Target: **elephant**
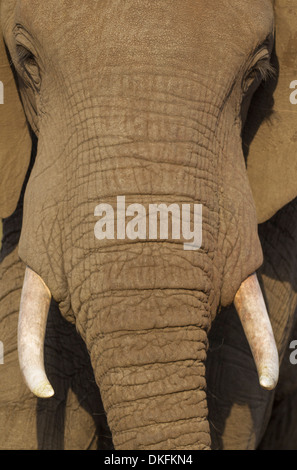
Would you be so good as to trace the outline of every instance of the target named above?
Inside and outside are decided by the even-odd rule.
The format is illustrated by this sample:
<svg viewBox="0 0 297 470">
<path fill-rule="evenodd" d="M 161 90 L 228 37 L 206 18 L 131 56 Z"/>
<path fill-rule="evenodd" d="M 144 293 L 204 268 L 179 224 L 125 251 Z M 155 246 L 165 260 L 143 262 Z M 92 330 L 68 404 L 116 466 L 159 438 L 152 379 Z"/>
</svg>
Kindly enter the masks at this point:
<svg viewBox="0 0 297 470">
<path fill-rule="evenodd" d="M 0 366 L 0 424 L 3 448 L 21 449 L 184 450 L 297 448 L 297 434 L 295 428 L 297 382 L 295 370 L 289 359 L 289 346 L 297 334 L 297 210 L 296 109 L 290 100 L 290 86 L 297 74 L 296 31 L 297 9 L 293 0 L 212 0 L 157 1 L 141 0 L 67 1 L 1 0 L 1 32 L 0 69 L 5 101 L 0 107 L 1 147 L 0 216 L 3 220 L 0 289 L 0 339 L 4 345 L 4 364 Z M 186 236 L 175 237 L 175 209 L 182 207 L 182 227 L 189 226 L 197 207 L 201 207 L 201 243 L 192 245 Z M 152 236 L 150 207 L 161 209 L 167 207 L 168 236 Z M 116 206 L 118 197 L 124 197 L 129 209 Z M 121 216 L 126 213 L 129 221 L 124 234 Z M 105 229 L 96 237 L 97 220 Z M 132 218 L 140 207 L 146 216 Z"/>
</svg>

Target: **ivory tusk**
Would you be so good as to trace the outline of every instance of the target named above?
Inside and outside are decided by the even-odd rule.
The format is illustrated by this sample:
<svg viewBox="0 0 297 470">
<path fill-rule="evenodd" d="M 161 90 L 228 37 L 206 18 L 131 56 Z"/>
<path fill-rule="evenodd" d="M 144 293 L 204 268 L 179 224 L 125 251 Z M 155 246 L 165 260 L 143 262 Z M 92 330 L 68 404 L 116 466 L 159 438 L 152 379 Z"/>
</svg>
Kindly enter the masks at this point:
<svg viewBox="0 0 297 470">
<path fill-rule="evenodd" d="M 18 328 L 18 351 L 20 367 L 26 383 L 31 391 L 38 397 L 43 398 L 48 398 L 54 395 L 54 391 L 46 375 L 44 365 L 44 342 L 48 312 L 51 300 L 51 293 L 41 278 L 33 271 L 27 267 L 25 272 L 25 276 L 22 290 Z"/>
<path fill-rule="evenodd" d="M 258 280 L 257 275 L 253 274 L 242 283 L 235 296 L 234 303 L 240 319 L 254 358 L 259 377 L 260 385 L 267 390 L 273 390 L 278 382 L 279 372 L 279 357 L 270 321 L 261 289 Z"/>
</svg>

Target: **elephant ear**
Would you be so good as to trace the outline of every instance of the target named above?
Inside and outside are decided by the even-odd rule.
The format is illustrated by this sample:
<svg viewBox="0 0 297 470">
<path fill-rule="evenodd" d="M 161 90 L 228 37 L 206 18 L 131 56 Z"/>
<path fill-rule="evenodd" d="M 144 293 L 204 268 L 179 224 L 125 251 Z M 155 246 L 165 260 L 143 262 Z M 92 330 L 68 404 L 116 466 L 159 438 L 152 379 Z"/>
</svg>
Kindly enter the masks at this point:
<svg viewBox="0 0 297 470">
<path fill-rule="evenodd" d="M 0 30 L 0 90 L 1 94 L 0 99 L 0 199 L 0 218 L 6 218 L 14 212 L 19 198 L 30 160 L 32 146 L 32 142 L 29 129 L 18 92 L 13 70 L 10 65 L 10 61 L 6 49 L 1 29 Z"/>
<path fill-rule="evenodd" d="M 297 78 L 297 0 L 274 0 L 275 20 L 275 44 L 272 56 L 272 64 L 276 70 L 275 76 L 271 77 L 267 83 L 261 85 L 253 97 L 243 132 L 243 148 L 247 161 L 247 169 L 257 211 L 258 222 L 262 223 L 269 219 L 280 209 L 292 200 L 297 197 L 297 105 L 292 104 L 290 97 L 294 90 L 289 87 Z"/>
</svg>

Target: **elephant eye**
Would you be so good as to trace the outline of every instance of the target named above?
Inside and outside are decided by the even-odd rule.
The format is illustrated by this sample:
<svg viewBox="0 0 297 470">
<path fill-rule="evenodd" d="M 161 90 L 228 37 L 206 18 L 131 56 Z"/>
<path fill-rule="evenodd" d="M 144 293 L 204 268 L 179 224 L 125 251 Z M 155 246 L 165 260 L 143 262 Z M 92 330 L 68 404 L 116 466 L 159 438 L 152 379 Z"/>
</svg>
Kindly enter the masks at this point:
<svg viewBox="0 0 297 470">
<path fill-rule="evenodd" d="M 17 50 L 17 59 L 20 66 L 20 73 L 26 85 L 32 87 L 37 91 L 40 89 L 41 81 L 40 72 L 38 64 L 36 59 L 33 53 L 28 49 L 22 45 L 17 45 L 16 52 Z"/>
<path fill-rule="evenodd" d="M 259 51 L 254 58 L 252 62 L 249 66 L 248 71 L 244 76 L 242 85 L 243 93 L 247 93 L 253 84 L 259 85 L 261 81 L 265 81 L 274 76 L 275 72 L 273 67 L 270 62 L 270 57 L 268 51 Z"/>
</svg>

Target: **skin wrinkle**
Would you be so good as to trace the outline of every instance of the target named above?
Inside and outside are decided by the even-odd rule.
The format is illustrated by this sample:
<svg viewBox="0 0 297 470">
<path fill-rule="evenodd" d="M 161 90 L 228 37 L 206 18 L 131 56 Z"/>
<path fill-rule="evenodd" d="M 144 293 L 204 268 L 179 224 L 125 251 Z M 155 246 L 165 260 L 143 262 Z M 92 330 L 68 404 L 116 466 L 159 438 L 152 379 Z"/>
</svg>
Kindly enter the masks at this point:
<svg viewBox="0 0 297 470">
<path fill-rule="evenodd" d="M 145 401 L 152 401 L 153 404 L 155 400 L 159 396 L 166 397 L 171 395 L 179 399 L 178 394 L 190 393 L 199 390 L 203 393 L 203 397 L 201 401 L 205 399 L 205 384 L 201 384 L 200 386 L 197 386 L 183 390 L 176 391 L 176 390 L 166 393 L 161 393 L 157 394 L 147 397 L 144 393 L 138 398 L 133 397 L 130 401 L 126 396 L 122 403 L 118 403 L 114 405 L 110 405 L 109 410 L 113 412 L 116 416 L 118 408 L 125 407 L 126 403 L 137 401 L 139 401 L 139 405 L 144 406 L 143 401 L 145 398 Z M 196 416 L 192 416 L 188 418 L 181 418 L 180 421 L 188 419 L 195 419 L 198 415 Z M 174 362 L 171 363 L 165 363 L 167 367 L 171 365 L 176 363 Z M 131 388 L 136 385 L 130 385 Z M 151 382 L 147 381 L 146 385 Z M 200 373 L 205 371 L 199 371 Z M 129 387 L 128 383 L 127 385 L 128 389 Z M 139 384 L 137 384 L 137 385 L 139 389 Z M 129 390 L 126 391 L 129 393 Z M 147 425 L 150 426 L 150 424 Z"/>
<path fill-rule="evenodd" d="M 165 438 L 160 436 L 160 439 L 155 443 L 147 442 L 147 439 L 144 445 L 140 445 L 140 450 L 151 449 L 156 450 L 160 450 L 164 449 L 164 446 L 168 446 L 171 450 L 176 450 L 180 449 L 180 438 L 172 438 L 168 443 Z M 189 440 L 190 450 L 193 446 L 197 446 L 197 450 L 208 450 L 207 446 L 199 443 L 203 442 L 207 437 L 207 431 L 201 431 L 196 437 L 193 431 L 192 432 L 187 429 L 182 429 L 185 441 Z M 123 445 L 123 449 L 130 449 L 131 444 L 123 442 L 123 444 L 120 440 L 119 444 Z M 194 437 L 191 439 L 186 439 L 188 436 Z M 189 422 L 187 422 L 186 424 L 188 429 Z M 203 423 L 206 428 L 207 423 Z M 196 439 L 198 440 L 199 444 L 197 445 Z"/>
<path fill-rule="evenodd" d="M 161 105 L 166 105 L 166 109 L 170 110 L 170 106 L 175 106 L 178 104 L 185 104 L 188 100 L 192 105 L 196 103 L 204 107 L 202 109 L 204 110 L 205 106 L 208 106 L 216 108 L 216 105 L 211 102 L 208 103 L 207 100 L 202 101 L 196 100 L 191 100 L 190 97 L 188 99 L 181 96 L 174 95 L 168 91 L 160 92 L 156 91 L 154 99 L 151 97 L 147 97 L 143 96 L 141 97 L 133 96 L 133 100 L 138 104 L 143 104 L 147 106 L 142 109 L 137 109 L 140 111 L 146 112 L 148 107 L 147 104 L 152 104 L 153 103 Z M 78 107 L 83 104 L 82 112 L 83 109 L 96 108 L 97 106 L 93 103 L 92 98 L 87 98 L 84 96 L 80 102 L 76 99 L 74 104 Z M 106 99 L 106 105 L 102 105 L 103 110 L 106 106 L 108 112 L 108 103 L 110 106 L 111 98 L 117 99 L 116 95 L 104 95 L 100 94 L 100 99 Z M 193 118 L 189 118 L 189 111 L 199 111 L 199 108 L 194 108 L 186 105 L 187 109 L 186 108 L 187 113 L 185 115 L 188 119 L 195 121 L 194 116 Z M 225 98 L 224 102 L 218 109 L 218 115 L 221 113 L 224 106 L 230 95 Z M 179 100 L 172 102 L 165 99 L 168 96 L 172 96 L 179 99 Z M 164 115 L 171 117 L 180 116 L 181 113 L 175 115 L 167 113 L 164 109 Z M 127 103 L 123 109 L 129 109 L 129 103 Z M 211 116 L 212 116 L 211 111 L 203 111 Z M 78 92 L 76 90 L 73 96 L 76 96 Z M 163 96 L 164 95 L 163 99 L 160 99 L 159 95 Z M 121 109 L 118 104 L 117 109 L 119 110 Z M 162 76 L 163 80 L 165 77 L 165 73 Z M 135 110 L 134 106 L 131 110 Z M 230 94 L 233 92 L 230 90 Z"/>
<path fill-rule="evenodd" d="M 129 370 L 115 369 L 112 374 L 109 374 L 110 384 L 115 383 L 119 386 L 126 387 L 132 387 L 130 381 L 132 376 L 136 383 L 140 387 L 145 386 L 149 383 L 150 379 L 150 374 L 145 372 L 149 372 L 152 367 L 150 363 L 148 366 L 144 366 L 144 377 L 139 377 L 137 374 L 137 367 L 132 368 Z M 177 361 L 176 362 L 169 364 L 166 371 L 166 375 L 164 378 L 160 373 L 157 376 L 156 380 L 160 382 L 169 378 L 173 376 L 175 372 L 174 367 Z M 189 375 L 191 373 L 191 369 L 194 361 L 188 361 L 184 364 L 185 368 L 183 372 L 183 376 L 188 370 Z M 203 369 L 204 366 L 201 364 L 197 370 L 197 376 L 202 383 L 205 379 L 201 378 L 199 374 L 199 369 Z M 157 365 L 153 365 L 154 374 L 158 374 L 158 370 Z"/>
<path fill-rule="evenodd" d="M 194 320 L 192 326 L 189 322 L 188 327 L 194 326 L 204 328 L 208 323 L 208 318 L 207 309 L 204 314 L 201 313 L 202 317 L 198 320 L 197 318 L 194 323 Z M 110 298 L 113 302 L 111 306 L 105 307 L 102 310 L 103 313 L 106 308 L 110 309 L 107 311 L 111 314 L 111 307 L 113 307 L 117 305 L 114 301 L 114 297 L 111 296 Z M 92 328 L 93 322 L 94 321 L 90 320 L 89 319 L 87 328 Z M 117 330 L 113 330 L 109 332 L 105 329 L 105 334 L 111 333 L 117 333 Z M 177 326 L 174 325 L 170 326 L 166 326 L 167 330 L 169 328 L 177 328 L 175 327 Z M 133 331 L 130 329 L 126 330 L 120 330 L 127 333 L 129 331 Z M 154 324 L 154 329 L 158 329 L 158 326 Z M 200 298 L 199 300 L 199 301 L 202 306 L 203 302 Z M 205 299 L 205 303 L 207 306 L 206 301 L 206 297 Z M 135 327 L 132 329 L 136 331 Z M 104 297 L 104 300 L 106 300 L 106 297 Z M 203 309 L 201 309 L 201 312 L 203 312 Z M 159 328 L 163 328 L 164 327 L 159 327 Z"/>
<path fill-rule="evenodd" d="M 187 396 L 192 397 L 194 389 L 192 390 L 188 390 L 185 392 L 176 393 L 171 396 L 164 395 L 160 396 L 156 396 L 151 399 L 144 399 L 138 404 L 138 408 L 136 412 L 137 416 L 137 429 L 140 431 L 145 428 L 149 428 L 153 424 L 157 424 L 157 420 L 152 416 L 149 423 L 143 425 L 138 422 L 141 420 L 141 413 L 145 407 L 147 414 L 152 414 L 150 408 L 150 407 L 154 407 L 154 403 L 161 399 L 165 402 L 173 397 L 183 403 L 187 401 Z M 202 418 L 201 421 L 207 425 L 207 421 L 205 417 L 201 416 L 201 409 L 199 414 L 189 417 L 184 417 L 179 419 L 176 415 L 175 420 L 169 421 L 165 420 L 159 422 L 160 428 L 164 427 L 171 422 L 173 424 L 180 424 L 184 422 L 196 421 L 197 419 Z M 119 429 L 119 433 L 122 435 L 130 433 L 134 428 L 123 429 L 123 423 L 124 425 L 126 420 L 129 416 L 127 414 L 121 422 L 117 421 L 117 425 Z M 108 410 L 112 416 L 112 418 L 116 420 L 116 417 L 119 412 L 123 412 L 120 407 L 113 406 Z M 203 391 L 199 391 L 197 395 L 198 397 L 195 406 L 202 402 L 202 408 L 205 401 L 205 394 Z M 125 403 L 121 405 L 125 407 L 130 403 Z M 197 406 L 197 411 L 200 408 Z M 188 429 L 190 428 L 190 424 L 189 424 Z"/>
<path fill-rule="evenodd" d="M 121 437 L 126 434 L 128 434 L 134 431 L 143 430 L 152 426 L 156 426 L 157 422 L 153 422 L 147 425 L 139 426 L 135 429 L 132 428 L 121 432 Z M 184 419 L 179 419 L 175 420 L 175 423 L 184 423 L 184 422 L 188 424 L 189 421 L 192 421 L 196 419 L 196 417 L 192 418 Z M 162 425 L 173 423 L 170 421 L 166 422 L 162 422 Z"/>
</svg>

